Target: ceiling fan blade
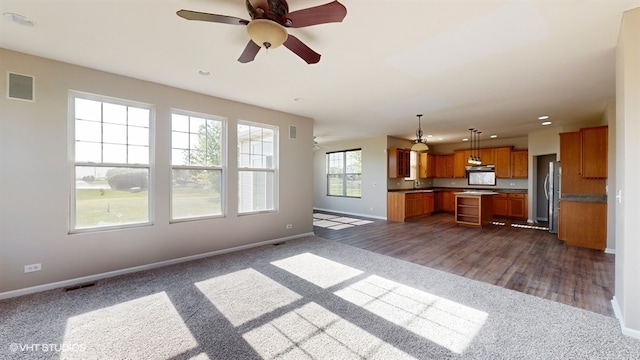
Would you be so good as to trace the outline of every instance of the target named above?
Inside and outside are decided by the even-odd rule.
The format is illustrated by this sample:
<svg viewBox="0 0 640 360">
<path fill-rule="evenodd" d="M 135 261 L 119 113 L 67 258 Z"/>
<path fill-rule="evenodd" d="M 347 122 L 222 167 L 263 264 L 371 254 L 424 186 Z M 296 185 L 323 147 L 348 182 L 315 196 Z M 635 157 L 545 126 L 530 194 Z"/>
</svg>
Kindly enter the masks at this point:
<svg viewBox="0 0 640 360">
<path fill-rule="evenodd" d="M 247 25 L 250 21 L 240 18 L 229 16 L 216 14 L 206 13 L 182 9 L 182 10 L 177 11 L 177 15 L 183 18 L 188 20 L 192 20 L 212 22 L 223 23 L 237 25 Z"/>
<path fill-rule="evenodd" d="M 292 24 L 288 27 L 297 28 L 333 22 L 342 22 L 347 13 L 345 6 L 340 3 L 337 0 L 326 4 L 308 8 L 292 12 L 287 15 L 287 18 L 291 20 Z"/>
<path fill-rule="evenodd" d="M 256 44 L 251 40 L 250 39 L 247 45 L 241 55 L 238 59 L 239 62 L 243 63 L 247 63 L 253 61 L 255 58 L 260 49 L 260 46 Z"/>
<path fill-rule="evenodd" d="M 317 53 L 311 49 L 301 41 L 293 35 L 289 34 L 287 40 L 282 44 L 297 55 L 309 64 L 314 64 L 319 62 L 321 55 Z"/>
</svg>

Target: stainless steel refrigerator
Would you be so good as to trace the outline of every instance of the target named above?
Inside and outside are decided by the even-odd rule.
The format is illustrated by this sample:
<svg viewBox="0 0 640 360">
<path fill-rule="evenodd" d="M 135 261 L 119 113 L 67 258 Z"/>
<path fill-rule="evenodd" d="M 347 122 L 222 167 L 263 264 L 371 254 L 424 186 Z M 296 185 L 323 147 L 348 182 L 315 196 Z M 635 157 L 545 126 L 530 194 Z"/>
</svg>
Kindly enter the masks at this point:
<svg viewBox="0 0 640 360">
<path fill-rule="evenodd" d="M 560 186 L 561 172 L 561 165 L 559 161 L 549 162 L 549 171 L 545 183 L 545 191 L 549 206 L 549 213 L 548 217 L 549 221 L 549 232 L 554 233 L 558 233 L 558 211 L 561 192 Z"/>
</svg>

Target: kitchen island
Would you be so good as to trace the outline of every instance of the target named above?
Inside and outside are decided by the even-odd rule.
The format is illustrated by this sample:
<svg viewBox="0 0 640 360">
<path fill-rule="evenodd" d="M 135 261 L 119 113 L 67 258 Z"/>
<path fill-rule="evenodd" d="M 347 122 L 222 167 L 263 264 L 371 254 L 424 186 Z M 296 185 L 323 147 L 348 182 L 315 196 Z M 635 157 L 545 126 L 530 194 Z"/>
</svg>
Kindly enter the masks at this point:
<svg viewBox="0 0 640 360">
<path fill-rule="evenodd" d="M 488 191 L 464 191 L 464 192 L 455 192 L 455 220 L 457 224 L 464 225 L 477 226 L 481 227 L 492 222 L 493 212 L 493 196 L 498 195 L 498 192 Z"/>
</svg>

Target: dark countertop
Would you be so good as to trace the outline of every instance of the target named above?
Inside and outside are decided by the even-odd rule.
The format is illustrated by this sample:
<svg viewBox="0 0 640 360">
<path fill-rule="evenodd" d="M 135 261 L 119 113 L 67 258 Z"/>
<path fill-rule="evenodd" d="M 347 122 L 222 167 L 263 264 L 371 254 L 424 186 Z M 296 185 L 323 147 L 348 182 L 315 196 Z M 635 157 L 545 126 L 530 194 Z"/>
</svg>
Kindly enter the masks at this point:
<svg viewBox="0 0 640 360">
<path fill-rule="evenodd" d="M 607 203 L 607 195 L 596 195 L 576 194 L 568 194 L 561 196 L 560 201 L 582 202 L 599 203 Z"/>
<path fill-rule="evenodd" d="M 459 192 L 476 190 L 483 191 L 487 191 L 503 193 L 512 193 L 527 194 L 529 190 L 525 189 L 501 188 L 474 188 L 470 187 L 466 188 L 457 188 L 435 187 L 430 188 L 406 189 L 391 189 L 387 192 L 400 192 L 405 193 L 418 192 L 431 191 L 435 192 L 444 191 L 450 191 Z"/>
</svg>

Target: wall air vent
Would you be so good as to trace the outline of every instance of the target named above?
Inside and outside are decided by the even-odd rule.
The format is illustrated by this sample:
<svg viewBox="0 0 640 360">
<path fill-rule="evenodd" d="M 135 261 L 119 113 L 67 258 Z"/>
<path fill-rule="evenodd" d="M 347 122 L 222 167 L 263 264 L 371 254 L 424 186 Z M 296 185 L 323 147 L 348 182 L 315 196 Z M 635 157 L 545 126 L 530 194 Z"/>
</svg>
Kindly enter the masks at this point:
<svg viewBox="0 0 640 360">
<path fill-rule="evenodd" d="M 289 139 L 296 139 L 297 137 L 297 130 L 296 126 L 290 125 L 289 128 Z"/>
<path fill-rule="evenodd" d="M 33 76 L 25 75 L 11 72 L 7 72 L 7 98 L 12 99 L 28 101 L 35 102 L 35 80 Z"/>
</svg>

